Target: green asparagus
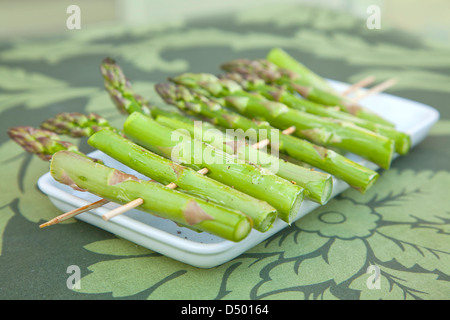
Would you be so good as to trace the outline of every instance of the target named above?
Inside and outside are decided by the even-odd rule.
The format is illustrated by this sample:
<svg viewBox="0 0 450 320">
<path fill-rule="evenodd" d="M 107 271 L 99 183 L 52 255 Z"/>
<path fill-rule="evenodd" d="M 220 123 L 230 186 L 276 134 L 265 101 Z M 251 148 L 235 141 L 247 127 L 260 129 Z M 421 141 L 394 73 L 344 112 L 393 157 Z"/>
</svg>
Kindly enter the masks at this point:
<svg viewBox="0 0 450 320">
<path fill-rule="evenodd" d="M 328 106 L 337 106 L 342 111 L 347 112 L 353 115 L 370 121 L 388 126 L 394 127 L 393 124 L 376 113 L 368 109 L 354 103 L 349 99 L 320 89 L 312 86 L 304 80 L 297 74 L 287 69 L 281 68 L 266 60 L 261 59 L 257 60 L 242 59 L 238 59 L 233 61 L 226 63 L 221 66 L 223 70 L 230 72 L 236 72 L 244 74 L 256 74 L 268 84 L 273 84 L 285 86 L 289 91 L 298 93 L 307 99 Z"/>
<path fill-rule="evenodd" d="M 295 159 L 309 164 L 333 175 L 337 178 L 343 180 L 356 189 L 362 192 L 368 190 L 379 177 L 378 173 L 356 163 L 333 151 L 287 135 L 281 135 L 279 148 L 281 152 L 290 156 Z M 200 116 L 220 127 L 246 131 L 251 130 L 259 133 L 259 128 L 271 131 L 275 129 L 267 124 L 248 119 L 236 113 L 225 110 L 217 103 L 203 96 L 192 92 L 186 88 L 169 84 L 159 84 L 155 86 L 156 90 L 166 102 L 179 108 L 183 112 L 187 111 L 196 116 Z M 114 83 L 125 82 L 121 85 L 116 85 L 117 88 L 127 87 L 128 96 L 135 96 L 130 83 L 125 77 L 120 67 L 109 59 L 108 68 L 112 69 L 109 77 L 105 77 L 105 81 L 111 84 L 105 84 L 105 88 L 112 88 Z M 166 112 L 157 107 L 151 106 L 145 100 L 144 105 L 148 107 L 155 118 L 162 114 L 183 121 L 190 121 L 179 114 Z M 119 99 L 113 95 L 126 96 L 118 90 L 109 90 L 112 100 L 117 102 L 119 108 L 124 109 L 126 105 L 133 103 L 133 100 L 129 102 L 125 99 Z M 122 75 L 118 78 L 112 76 L 116 74 Z M 135 104 L 135 108 L 139 108 L 139 105 Z M 270 141 L 275 144 L 279 141 Z"/>
<path fill-rule="evenodd" d="M 252 223 L 251 219 L 242 213 L 185 194 L 166 187 L 156 182 L 141 180 L 134 176 L 118 170 L 96 163 L 69 151 L 59 151 L 51 158 L 50 172 L 53 178 L 61 183 L 66 184 L 76 189 L 90 192 L 108 200 L 124 204 L 139 198 L 144 201 L 138 208 L 163 218 L 169 219 L 177 223 L 216 235 L 225 239 L 236 242 L 243 240 L 251 231 Z"/>
<path fill-rule="evenodd" d="M 278 141 L 269 141 L 277 144 L 280 151 L 298 160 L 306 163 L 333 175 L 337 178 L 346 182 L 352 187 L 363 193 L 367 191 L 376 181 L 379 177 L 378 173 L 355 162 L 331 150 L 292 136 L 281 134 Z M 217 103 L 212 101 L 204 96 L 191 91 L 182 86 L 166 83 L 155 85 L 156 90 L 159 94 L 166 102 L 175 106 L 183 111 L 187 111 L 195 115 L 202 116 L 214 123 L 229 129 L 240 129 L 244 131 L 252 130 L 254 132 L 259 132 L 259 129 L 264 129 L 271 130 L 275 129 L 267 123 L 249 119 L 244 117 L 237 113 L 227 110 Z"/>
<path fill-rule="evenodd" d="M 238 135 L 228 135 L 218 130 L 218 128 L 206 122 L 193 122 L 189 123 L 165 116 L 157 116 L 156 121 L 173 129 L 184 129 L 188 131 L 192 138 L 197 138 L 207 143 L 232 155 L 236 155 L 238 159 L 257 164 L 266 169 L 287 180 L 294 182 L 305 189 L 307 198 L 324 205 L 330 198 L 333 187 L 332 179 L 330 175 L 311 169 L 296 165 L 292 163 L 282 160 L 278 157 L 248 145 L 244 139 Z"/>
<path fill-rule="evenodd" d="M 282 49 L 280 48 L 273 48 L 268 54 L 266 58 L 267 60 L 281 68 L 287 69 L 297 74 L 308 83 L 312 86 L 327 92 L 336 93 L 330 84 L 322 77 L 315 73 L 304 65 L 295 59 Z"/>
<path fill-rule="evenodd" d="M 238 73 L 227 73 L 221 77 L 233 80 L 237 82 L 247 91 L 257 91 L 265 97 L 271 100 L 280 102 L 292 108 L 319 116 L 330 118 L 353 123 L 358 126 L 380 134 L 395 141 L 395 151 L 401 155 L 408 153 L 411 147 L 411 141 L 410 136 L 391 127 L 372 122 L 362 118 L 356 117 L 348 113 L 337 110 L 333 107 L 326 106 L 301 98 L 290 92 L 283 87 L 267 85 L 263 80 L 256 75 L 245 75 Z"/>
<path fill-rule="evenodd" d="M 171 79 L 176 83 L 187 86 L 195 90 L 199 89 L 201 93 L 207 92 L 209 96 L 221 99 L 222 104 L 232 108 L 241 114 L 248 117 L 258 117 L 267 121 L 276 127 L 283 130 L 292 126 L 296 127 L 295 135 L 325 147 L 336 147 L 356 154 L 372 162 L 385 169 L 389 168 L 391 163 L 395 145 L 393 140 L 348 122 L 321 117 L 298 110 L 292 109 L 281 103 L 269 100 L 258 94 L 247 92 L 236 82 L 228 79 L 221 79 L 211 74 L 202 74 L 185 73 Z"/>
<path fill-rule="evenodd" d="M 49 161 L 55 152 L 62 150 L 66 150 L 79 153 L 78 147 L 70 142 L 62 141 L 56 133 L 45 129 L 40 129 L 27 126 L 19 126 L 17 127 L 9 128 L 8 133 L 9 137 L 18 144 L 26 151 L 37 156 L 42 160 Z"/>
<path fill-rule="evenodd" d="M 124 133 L 136 143 L 156 153 L 197 170 L 207 168 L 209 177 L 233 187 L 254 197 L 265 201 L 277 209 L 278 217 L 289 224 L 296 215 L 304 198 L 304 189 L 261 168 L 242 162 L 218 149 L 204 143 L 191 138 L 189 134 L 180 130 L 174 130 L 164 126 L 152 119 L 139 113 L 135 112 L 128 117 L 124 125 Z"/>
<path fill-rule="evenodd" d="M 46 129 L 60 135 L 62 134 L 74 137 L 89 137 L 94 133 L 104 128 L 116 129 L 111 126 L 106 119 L 95 113 L 90 113 L 87 115 L 77 112 L 64 112 L 56 115 L 55 117 L 48 119 L 41 124 L 41 128 Z"/>
<path fill-rule="evenodd" d="M 123 73 L 121 68 L 118 67 L 115 61 L 111 58 L 107 57 L 101 63 L 100 69 L 104 79 L 104 84 L 106 89 L 110 94 L 110 96 L 115 104 L 122 113 L 127 115 L 137 111 L 147 115 L 150 115 L 151 106 L 148 105 L 146 100 L 141 96 L 135 93 L 132 88 L 130 83 Z"/>
<path fill-rule="evenodd" d="M 83 135 L 92 134 L 88 141 L 91 146 L 100 150 L 134 170 L 164 184 L 174 183 L 184 191 L 195 196 L 199 196 L 222 205 L 238 210 L 252 217 L 255 229 L 262 232 L 267 231 L 273 223 L 277 216 L 275 208 L 264 202 L 200 174 L 189 168 L 184 167 L 148 151 L 117 134 L 118 130 L 111 126 L 102 126 L 103 130 L 98 130 L 96 121 L 73 121 L 73 116 L 59 116 L 44 123 L 49 123 L 58 119 L 58 125 L 53 127 L 57 131 L 71 135 L 80 136 L 77 132 L 83 132 Z M 76 114 L 77 119 L 88 118 L 82 114 Z"/>
<path fill-rule="evenodd" d="M 174 183 L 184 191 L 195 196 L 199 196 L 222 205 L 242 212 L 251 217 L 254 223 L 254 228 L 259 231 L 264 232 L 271 227 L 277 216 L 276 210 L 266 202 L 252 197 L 246 194 L 210 178 L 192 169 L 173 162 L 167 159 L 149 151 L 137 145 L 131 141 L 110 130 L 105 129 L 96 133 L 89 138 L 88 142 L 92 147 L 96 148 L 122 163 L 142 174 L 164 184 Z"/>
</svg>

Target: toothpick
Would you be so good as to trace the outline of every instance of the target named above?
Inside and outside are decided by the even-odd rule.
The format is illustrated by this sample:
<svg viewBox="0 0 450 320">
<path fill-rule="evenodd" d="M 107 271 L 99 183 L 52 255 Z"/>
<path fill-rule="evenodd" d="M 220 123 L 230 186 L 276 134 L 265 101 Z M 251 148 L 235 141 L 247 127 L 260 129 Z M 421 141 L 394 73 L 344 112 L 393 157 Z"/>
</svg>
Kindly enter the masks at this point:
<svg viewBox="0 0 450 320">
<path fill-rule="evenodd" d="M 353 102 L 358 102 L 363 99 L 369 97 L 367 96 L 373 95 L 377 93 L 379 93 L 391 87 L 395 84 L 397 83 L 397 79 L 393 78 L 385 81 L 376 86 L 373 87 L 365 92 L 360 94 L 351 100 L 355 101 Z"/>
<path fill-rule="evenodd" d="M 77 215 L 90 210 L 100 207 L 109 202 L 109 201 L 105 199 L 102 199 L 84 206 L 73 210 L 56 217 L 49 221 L 40 225 L 39 227 L 42 228 L 52 225 L 57 224 L 61 222 L 69 219 Z"/>
<path fill-rule="evenodd" d="M 144 200 L 142 198 L 138 198 L 136 199 L 131 201 L 126 204 L 116 208 L 101 216 L 106 221 L 116 216 L 124 213 L 138 206 L 143 204 Z"/>
<path fill-rule="evenodd" d="M 262 140 L 253 144 L 252 146 L 251 144 L 251 147 L 257 149 L 261 149 L 266 146 L 270 143 L 269 139 L 265 139 L 263 140 Z"/>
<path fill-rule="evenodd" d="M 373 76 L 369 76 L 357 82 L 342 92 L 342 95 L 346 96 L 347 95 L 356 91 L 361 88 L 365 87 L 375 81 L 375 77 Z"/>
<path fill-rule="evenodd" d="M 282 134 L 289 135 L 295 132 L 296 128 L 295 126 L 292 126 L 282 131 Z"/>
<path fill-rule="evenodd" d="M 256 149 L 260 149 L 266 146 L 270 143 L 270 140 L 268 139 L 264 139 L 252 145 L 252 147 Z M 290 135 L 295 132 L 296 129 L 295 126 L 292 126 L 282 131 L 282 134 L 289 135 Z"/>
</svg>

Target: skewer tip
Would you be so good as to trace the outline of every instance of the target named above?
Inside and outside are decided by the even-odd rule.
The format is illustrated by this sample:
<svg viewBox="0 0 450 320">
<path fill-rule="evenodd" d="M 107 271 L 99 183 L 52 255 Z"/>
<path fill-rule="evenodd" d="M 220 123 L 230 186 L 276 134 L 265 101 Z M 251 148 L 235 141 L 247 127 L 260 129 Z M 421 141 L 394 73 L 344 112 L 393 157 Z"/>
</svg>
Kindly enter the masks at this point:
<svg viewBox="0 0 450 320">
<path fill-rule="evenodd" d="M 58 223 L 59 222 L 55 219 L 51 219 L 53 220 L 50 220 L 40 225 L 39 224 L 39 228 L 42 228 L 40 229 L 47 227 Z"/>
</svg>

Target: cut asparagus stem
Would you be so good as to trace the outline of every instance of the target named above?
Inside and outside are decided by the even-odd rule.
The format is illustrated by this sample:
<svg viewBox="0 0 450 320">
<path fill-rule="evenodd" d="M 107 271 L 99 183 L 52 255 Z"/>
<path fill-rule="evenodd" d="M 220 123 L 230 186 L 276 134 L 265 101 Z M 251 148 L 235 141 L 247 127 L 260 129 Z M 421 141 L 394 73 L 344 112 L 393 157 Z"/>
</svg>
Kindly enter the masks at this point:
<svg viewBox="0 0 450 320">
<path fill-rule="evenodd" d="M 100 69 L 104 79 L 104 84 L 106 89 L 110 94 L 110 96 L 120 112 L 127 115 L 137 111 L 147 115 L 150 115 L 150 109 L 143 97 L 137 94 L 132 90 L 131 85 L 121 70 L 113 59 L 108 57 L 104 59 L 100 67 Z"/>
<path fill-rule="evenodd" d="M 147 150 L 127 139 L 109 130 L 103 130 L 94 134 L 88 139 L 88 143 L 93 147 L 101 151 L 134 170 L 163 184 L 170 188 L 180 187 L 186 193 L 203 198 L 221 205 L 227 207 L 240 211 L 252 218 L 254 222 L 254 228 L 260 232 L 264 232 L 268 230 L 276 219 L 277 215 L 276 209 L 263 200 L 257 199 L 247 194 L 206 176 L 208 168 L 203 168 L 197 172 L 193 169 L 173 162 L 165 158 Z M 148 130 L 153 130 L 149 126 Z"/>
<path fill-rule="evenodd" d="M 126 135 L 140 145 L 167 158 L 171 158 L 175 161 L 197 169 L 205 168 L 209 170 L 208 176 L 227 185 L 231 186 L 256 198 L 266 201 L 276 209 L 281 220 L 290 223 L 297 213 L 304 198 L 304 189 L 286 180 L 279 177 L 268 171 L 240 161 L 218 149 L 204 143 L 194 140 L 188 135 L 164 126 L 146 116 L 135 112 L 126 119 L 124 126 L 124 131 Z"/>
<path fill-rule="evenodd" d="M 366 98 L 372 95 L 382 92 L 391 87 L 397 83 L 397 79 L 393 78 L 385 81 L 376 86 L 375 86 L 368 90 L 360 94 L 353 98 L 351 99 L 356 103 L 357 103 Z"/>
<path fill-rule="evenodd" d="M 330 198 L 333 186 L 331 176 L 312 169 L 302 167 L 292 163 L 282 160 L 276 156 L 258 149 L 262 145 L 249 145 L 240 137 L 236 137 L 224 134 L 216 127 L 208 123 L 202 122 L 195 122 L 189 123 L 172 118 L 161 116 L 156 117 L 157 122 L 173 129 L 184 129 L 188 131 L 192 138 L 196 138 L 228 153 L 234 155 L 241 160 L 256 164 L 261 167 L 271 171 L 277 175 L 285 179 L 297 184 L 305 189 L 307 198 L 324 205 Z M 256 137 L 256 133 L 251 135 Z"/>
<path fill-rule="evenodd" d="M 102 215 L 102 218 L 106 221 L 107 221 L 114 217 L 122 214 L 142 204 L 143 200 L 140 198 L 138 198 L 124 205 L 114 209 L 109 212 Z M 172 189 L 176 189 L 177 188 L 176 184 L 172 182 L 165 187 Z M 197 172 L 201 174 L 205 174 L 209 171 L 207 169 L 202 169 Z"/>
<path fill-rule="evenodd" d="M 363 193 L 367 191 L 375 182 L 379 176 L 377 172 L 363 166 L 331 150 L 311 143 L 305 140 L 287 135 L 281 134 L 278 141 L 274 141 L 279 147 L 280 151 L 290 156 L 295 159 L 311 165 L 333 175 L 337 178 L 346 182 L 352 187 Z M 155 89 L 166 102 L 175 106 L 181 110 L 196 115 L 204 117 L 213 123 L 229 129 L 240 129 L 244 131 L 251 129 L 257 132 L 259 128 L 273 130 L 274 128 L 267 123 L 249 119 L 244 117 L 237 113 L 227 110 L 217 103 L 185 88 L 174 84 L 165 83 L 156 85 Z"/>
<path fill-rule="evenodd" d="M 62 183 L 78 189 L 87 191 L 114 202 L 124 204 L 140 198 L 144 202 L 138 207 L 142 210 L 161 217 L 172 220 L 176 223 L 190 227 L 213 234 L 228 240 L 237 242 L 242 240 L 251 232 L 252 222 L 250 218 L 239 212 L 174 190 L 168 188 L 156 182 L 141 180 L 134 176 L 115 169 L 91 161 L 74 153 L 66 151 L 59 151 L 51 158 L 50 172 L 54 179 Z"/>
<path fill-rule="evenodd" d="M 230 79 L 237 82 L 247 91 L 256 91 L 265 97 L 271 100 L 280 102 L 294 109 L 316 115 L 322 117 L 330 118 L 352 123 L 358 126 L 377 133 L 395 141 L 395 151 L 402 155 L 406 154 L 410 149 L 411 145 L 411 140 L 409 135 L 399 131 L 394 128 L 369 121 L 365 119 L 359 118 L 331 107 L 327 107 L 319 104 L 299 97 L 282 87 L 269 86 L 260 78 L 254 75 L 249 75 L 245 76 L 237 73 L 229 73 L 221 77 L 225 79 Z"/>
<path fill-rule="evenodd" d="M 298 93 L 307 99 L 328 106 L 337 106 L 343 111 L 347 112 L 364 119 L 393 127 L 394 125 L 376 113 L 368 109 L 354 103 L 349 98 L 326 91 L 322 90 L 307 83 L 295 73 L 289 70 L 281 68 L 266 60 L 257 60 L 239 59 L 223 64 L 221 68 L 229 72 L 236 72 L 247 75 L 252 74 L 256 75 L 264 80 L 267 84 L 274 85 L 280 85 L 284 86 L 291 91 Z"/>
<path fill-rule="evenodd" d="M 375 77 L 373 76 L 369 76 L 355 83 L 342 92 L 341 95 L 346 96 L 350 95 L 350 94 L 355 92 L 362 88 L 363 88 L 369 85 L 375 81 Z"/>
<path fill-rule="evenodd" d="M 352 123 L 338 120 L 321 117 L 301 111 L 290 108 L 280 102 L 270 101 L 261 95 L 247 92 L 236 82 L 229 79 L 220 79 L 211 74 L 198 74 L 186 73 L 177 76 L 172 79 L 175 83 L 188 86 L 194 90 L 212 97 L 221 99 L 226 106 L 232 108 L 246 117 L 257 117 L 267 121 L 279 129 L 285 129 L 291 126 L 295 126 L 297 130 L 294 134 L 301 138 L 307 139 L 316 144 L 326 147 L 336 147 L 356 154 L 372 162 L 385 169 L 390 167 L 395 146 L 394 141 L 376 133 L 357 126 Z"/>
</svg>

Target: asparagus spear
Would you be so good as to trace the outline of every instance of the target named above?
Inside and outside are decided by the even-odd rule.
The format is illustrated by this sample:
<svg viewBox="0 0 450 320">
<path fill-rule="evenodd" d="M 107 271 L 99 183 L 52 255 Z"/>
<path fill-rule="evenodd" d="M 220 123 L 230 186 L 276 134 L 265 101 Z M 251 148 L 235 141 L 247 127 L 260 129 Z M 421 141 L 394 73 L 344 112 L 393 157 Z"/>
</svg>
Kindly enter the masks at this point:
<svg viewBox="0 0 450 320">
<path fill-rule="evenodd" d="M 191 195 L 202 197 L 210 201 L 215 202 L 223 206 L 238 210 L 251 217 L 254 223 L 254 228 L 259 231 L 264 232 L 270 228 L 277 216 L 276 210 L 266 202 L 255 198 L 201 174 L 192 169 L 173 162 L 141 147 L 129 140 L 110 130 L 102 130 L 92 135 L 87 142 L 93 147 L 98 149 L 124 164 L 140 173 L 153 179 L 163 184 L 175 183 L 181 189 Z"/>
<path fill-rule="evenodd" d="M 230 154 L 236 155 L 238 159 L 257 164 L 262 167 L 271 171 L 277 175 L 287 180 L 294 182 L 305 189 L 307 197 L 312 200 L 321 204 L 325 204 L 329 200 L 333 186 L 332 179 L 330 175 L 311 169 L 299 166 L 281 159 L 276 156 L 254 148 L 247 144 L 245 140 L 238 136 L 227 135 L 218 130 L 218 128 L 206 122 L 187 122 L 164 116 L 157 116 L 156 121 L 173 129 L 184 129 L 188 131 L 192 138 L 197 138 L 209 144 Z"/>
<path fill-rule="evenodd" d="M 130 114 L 134 112 L 140 112 L 149 116 L 151 107 L 143 97 L 135 93 L 131 86 L 131 84 L 125 76 L 121 68 L 116 63 L 114 59 L 107 57 L 101 63 L 100 69 L 104 79 L 104 84 L 106 89 L 109 93 L 114 103 L 123 114 Z"/>
<path fill-rule="evenodd" d="M 287 69 L 297 74 L 308 83 L 312 86 L 324 91 L 335 93 L 335 91 L 328 82 L 327 80 L 317 74 L 295 59 L 282 49 L 280 48 L 272 48 L 267 55 L 266 59 L 281 68 Z"/>
<path fill-rule="evenodd" d="M 138 144 L 167 158 L 171 158 L 185 165 L 196 169 L 207 168 L 209 177 L 233 187 L 254 197 L 265 201 L 277 209 L 279 218 L 289 224 L 297 213 L 304 198 L 304 189 L 267 171 L 261 169 L 247 163 L 242 162 L 218 149 L 199 141 L 195 141 L 186 133 L 175 131 L 158 123 L 145 115 L 135 112 L 128 117 L 124 125 L 124 131 L 127 136 Z M 177 141 L 176 134 L 181 141 Z"/>
<path fill-rule="evenodd" d="M 378 173 L 355 162 L 331 150 L 292 136 L 281 134 L 278 141 L 270 141 L 275 143 L 279 146 L 279 150 L 293 158 L 311 165 L 333 175 L 337 178 L 346 182 L 352 187 L 363 193 L 367 191 L 376 181 L 379 177 Z M 244 117 L 237 113 L 227 110 L 217 103 L 212 101 L 204 96 L 194 92 L 190 92 L 187 88 L 173 84 L 165 83 L 156 85 L 155 89 L 166 102 L 175 106 L 184 111 L 197 115 L 202 116 L 214 123 L 229 129 L 253 130 L 258 133 L 260 129 L 274 130 L 274 128 L 267 123 L 249 119 Z"/>
<path fill-rule="evenodd" d="M 321 117 L 290 108 L 281 103 L 268 100 L 261 95 L 247 92 L 236 82 L 228 79 L 221 79 L 211 74 L 198 74 L 186 73 L 177 76 L 171 80 L 176 83 L 190 87 L 194 90 L 200 88 L 201 92 L 217 98 L 221 98 L 225 105 L 234 109 L 241 114 L 248 117 L 260 117 L 280 129 L 285 129 L 292 126 L 296 127 L 295 135 L 309 140 L 322 146 L 340 148 L 358 155 L 372 162 L 385 169 L 390 167 L 395 145 L 393 140 L 347 122 Z"/>
<path fill-rule="evenodd" d="M 111 126 L 106 119 L 95 113 L 90 113 L 86 115 L 78 112 L 63 112 L 56 115 L 55 117 L 48 119 L 41 124 L 41 128 L 46 129 L 60 135 L 62 134 L 74 137 L 89 137 L 94 133 L 104 128 L 116 129 Z"/>
<path fill-rule="evenodd" d="M 102 163 L 101 160 L 90 158 L 78 150 L 77 146 L 67 141 L 61 141 L 58 135 L 51 131 L 45 129 L 29 127 L 30 126 L 20 126 L 11 128 L 8 131 L 10 138 L 24 148 L 25 151 L 36 155 L 44 161 L 50 161 L 54 153 L 62 150 L 66 150 L 87 158 L 98 163 Z M 102 199 L 95 202 L 68 212 L 40 225 L 40 228 L 60 223 L 86 211 L 88 211 L 99 207 L 110 201 Z"/>
<path fill-rule="evenodd" d="M 362 118 L 357 117 L 345 112 L 340 111 L 335 108 L 322 105 L 299 97 L 280 86 L 267 85 L 263 80 L 256 75 L 245 75 L 238 73 L 229 73 L 221 77 L 233 80 L 237 82 L 247 91 L 257 91 L 265 97 L 271 100 L 280 102 L 294 109 L 313 114 L 318 116 L 330 118 L 353 123 L 358 126 L 380 134 L 395 141 L 395 151 L 401 155 L 407 154 L 411 147 L 411 140 L 409 135 L 389 126 L 382 125 Z"/>
<path fill-rule="evenodd" d="M 252 222 L 250 218 L 239 212 L 188 195 L 168 188 L 156 182 L 141 180 L 134 176 L 115 169 L 96 163 L 69 151 L 59 151 L 52 156 L 50 170 L 53 179 L 81 190 L 88 191 L 101 197 L 119 203 L 127 203 L 138 198 L 144 201 L 138 208 L 150 213 L 173 221 L 177 223 L 216 235 L 225 239 L 237 242 L 245 238 L 251 230 Z"/>
<path fill-rule="evenodd" d="M 114 59 L 108 57 L 103 60 L 100 67 L 104 80 L 104 85 L 112 100 L 120 112 L 129 115 L 135 112 L 139 112 L 151 116 L 155 118 L 159 115 L 175 118 L 182 121 L 187 120 L 186 115 L 171 111 L 167 111 L 157 106 L 151 104 L 143 97 L 135 92 L 130 82 L 126 77 L 122 69 Z"/>
<path fill-rule="evenodd" d="M 394 127 L 393 124 L 374 112 L 368 109 L 354 103 L 349 99 L 345 97 L 339 96 L 312 86 L 298 75 L 291 71 L 277 66 L 266 60 L 261 59 L 257 60 L 242 59 L 238 59 L 224 64 L 220 67 L 229 72 L 236 72 L 244 74 L 256 74 L 269 84 L 283 85 L 292 92 L 297 92 L 305 98 L 318 103 L 329 106 L 338 106 L 340 110 L 370 121 L 388 126 Z"/>
<path fill-rule="evenodd" d="M 44 129 L 40 129 L 27 126 L 19 126 L 17 127 L 9 128 L 8 133 L 9 137 L 18 144 L 26 151 L 36 155 L 43 160 L 48 161 L 50 160 L 55 152 L 62 150 L 66 150 L 81 154 L 78 150 L 77 146 L 69 142 L 60 140 L 60 137 L 54 132 Z"/>
</svg>

